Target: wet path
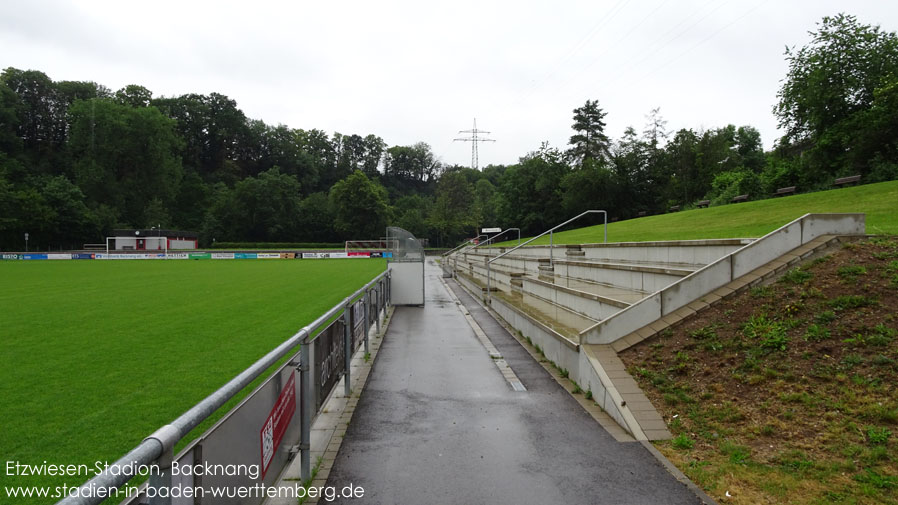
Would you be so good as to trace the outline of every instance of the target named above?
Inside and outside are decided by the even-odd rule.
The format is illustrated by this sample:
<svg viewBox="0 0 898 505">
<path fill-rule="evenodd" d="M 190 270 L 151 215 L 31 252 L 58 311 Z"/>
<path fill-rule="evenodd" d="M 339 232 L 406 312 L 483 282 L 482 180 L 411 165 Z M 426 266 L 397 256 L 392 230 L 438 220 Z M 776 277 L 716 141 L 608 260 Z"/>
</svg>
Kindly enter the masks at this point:
<svg viewBox="0 0 898 505">
<path fill-rule="evenodd" d="M 701 501 L 673 477 L 640 444 L 616 442 L 498 325 L 457 288 L 459 299 L 467 303 L 489 337 L 528 390 L 515 391 L 496 366 L 440 280 L 441 270 L 429 260 L 425 270 L 426 302 L 424 307 L 397 307 L 365 389 L 328 478 L 328 485 L 339 488 L 351 484 L 365 488 L 365 498 L 334 503 L 373 504 L 427 504 L 434 503 L 493 504 L 693 504 Z"/>
</svg>

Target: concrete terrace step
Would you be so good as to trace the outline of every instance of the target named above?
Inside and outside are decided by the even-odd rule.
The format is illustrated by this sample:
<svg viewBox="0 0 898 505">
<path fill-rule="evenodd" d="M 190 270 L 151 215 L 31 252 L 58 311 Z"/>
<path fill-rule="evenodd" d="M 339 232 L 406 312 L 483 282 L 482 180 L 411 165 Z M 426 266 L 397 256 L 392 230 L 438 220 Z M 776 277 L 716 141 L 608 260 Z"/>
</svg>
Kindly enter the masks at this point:
<svg viewBox="0 0 898 505">
<path fill-rule="evenodd" d="M 684 240 L 647 242 L 594 243 L 570 245 L 556 245 L 553 249 L 555 258 L 565 257 L 567 251 L 583 251 L 586 259 L 616 263 L 639 262 L 649 264 L 688 265 L 706 265 L 727 254 L 754 241 L 756 239 L 744 238 L 730 239 Z M 534 257 L 548 257 L 550 248 L 546 245 L 527 245 L 515 251 L 514 255 Z M 488 252 L 494 256 L 511 248 L 494 247 L 492 248 L 479 248 L 477 252 Z"/>
<path fill-rule="evenodd" d="M 624 263 L 614 263 L 584 260 L 556 259 L 552 265 L 547 258 L 532 258 L 510 256 L 501 258 L 490 265 L 489 269 L 500 274 L 524 273 L 550 281 L 562 278 L 576 279 L 602 286 L 611 286 L 623 292 L 640 293 L 651 293 L 663 288 L 695 271 L 695 266 L 687 267 L 680 265 Z M 479 254 L 466 254 L 458 258 L 457 265 L 460 270 L 466 269 L 470 272 L 476 269 L 486 270 L 487 255 Z M 622 301 L 633 303 L 641 297 L 631 295 Z M 603 290 L 586 290 L 601 296 L 608 296 Z"/>
<path fill-rule="evenodd" d="M 606 301 L 610 304 L 618 304 L 619 307 L 623 308 L 643 298 L 649 294 L 645 291 L 630 289 L 610 284 L 563 276 L 556 276 L 553 283 L 556 287 L 572 289 L 583 293 L 587 296 L 595 296 L 598 300 Z"/>
<path fill-rule="evenodd" d="M 567 277 L 555 274 L 551 275 L 544 275 L 548 270 L 540 270 L 538 275 L 521 271 L 517 271 L 501 266 L 493 266 L 491 270 L 493 277 L 491 284 L 500 285 L 509 285 L 512 290 L 523 288 L 524 282 L 533 283 L 543 287 L 559 290 L 571 295 L 588 299 L 616 308 L 611 313 L 626 307 L 648 295 L 645 291 L 582 279 Z M 460 263 L 459 270 L 474 274 L 480 277 L 485 281 L 486 269 L 481 265 L 476 263 L 470 264 Z M 602 318 L 607 317 L 610 313 L 599 315 L 586 312 L 586 316 Z M 554 297 L 542 296 L 557 301 Z"/>
<path fill-rule="evenodd" d="M 489 284 L 494 292 L 498 290 L 510 294 L 518 293 L 524 295 L 522 302 L 538 313 L 552 315 L 560 311 L 565 320 L 561 322 L 564 327 L 575 329 L 579 332 L 612 315 L 647 296 L 645 291 L 628 287 L 563 276 L 556 273 L 540 258 L 538 273 L 518 271 L 504 265 L 495 265 L 490 269 L 492 278 Z M 486 286 L 486 268 L 479 262 L 460 262 L 458 271 L 474 277 L 481 285 Z M 655 279 L 655 274 L 647 274 L 651 279 L 643 279 L 639 273 L 638 278 L 631 282 L 641 285 L 647 284 L 652 285 L 671 283 L 672 278 Z M 575 333 L 561 331 L 574 339 Z M 542 322 L 546 319 L 537 315 Z"/>
<path fill-rule="evenodd" d="M 701 267 L 696 265 L 648 263 L 640 262 L 625 262 L 621 261 L 615 262 L 611 262 L 595 260 L 566 260 L 561 259 L 553 261 L 557 265 L 571 265 L 585 267 L 622 270 L 680 276 L 685 276 L 690 274 Z"/>
<path fill-rule="evenodd" d="M 586 266 L 614 269 L 672 274 L 684 276 L 704 266 L 704 264 L 677 262 L 649 261 L 620 259 L 615 260 L 585 257 L 585 251 L 567 250 L 561 251 L 556 251 L 551 259 L 548 255 L 540 257 L 528 255 L 510 254 L 499 258 L 493 265 L 500 263 L 508 264 L 524 262 L 538 265 L 563 264 L 575 264 Z M 467 257 L 467 261 L 474 261 L 484 263 L 489 259 L 495 258 L 498 254 L 481 251 L 476 252 L 465 252 L 460 256 Z"/>
<path fill-rule="evenodd" d="M 598 320 L 573 311 L 563 306 L 541 297 L 513 290 L 509 292 L 503 291 L 493 291 L 491 296 L 501 299 L 516 308 L 541 324 L 562 336 L 572 344 L 576 345 L 579 341 L 580 332 L 596 324 Z M 469 285 L 477 286 L 485 295 L 486 286 L 485 282 L 476 276 L 472 276 L 463 271 L 459 271 L 457 275 L 467 281 Z"/>
<path fill-rule="evenodd" d="M 626 307 L 630 304 L 591 293 L 557 285 L 553 282 L 544 279 L 523 278 L 521 290 L 525 295 L 530 295 L 556 304 L 596 322 L 609 317 Z"/>
</svg>

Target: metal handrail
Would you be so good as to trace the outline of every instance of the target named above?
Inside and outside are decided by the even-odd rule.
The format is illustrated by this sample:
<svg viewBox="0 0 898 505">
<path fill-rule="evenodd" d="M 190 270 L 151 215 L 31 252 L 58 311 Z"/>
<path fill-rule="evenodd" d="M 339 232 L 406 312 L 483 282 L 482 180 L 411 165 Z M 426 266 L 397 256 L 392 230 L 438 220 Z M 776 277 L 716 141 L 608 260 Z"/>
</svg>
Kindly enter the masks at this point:
<svg viewBox="0 0 898 505">
<path fill-rule="evenodd" d="M 476 245 L 475 248 L 478 248 L 490 244 L 493 240 L 506 233 L 513 230 L 517 230 L 518 234 L 518 245 L 520 245 L 521 233 L 520 228 L 507 228 L 507 229 L 491 237 L 485 242 L 481 244 Z"/>
<path fill-rule="evenodd" d="M 264 356 L 251 365 L 216 391 L 202 400 L 169 424 L 158 429 L 125 455 L 79 487 L 77 493 L 71 493 L 56 505 L 96 505 L 103 501 L 106 497 L 98 496 L 90 490 L 116 488 L 121 487 L 135 475 L 126 474 L 126 469 L 147 465 L 163 457 L 171 458 L 175 444 L 279 360 L 290 353 L 296 346 L 302 344 L 303 360 L 304 366 L 308 367 L 308 344 L 313 340 L 314 332 L 344 310 L 358 296 L 364 293 L 384 278 L 389 283 L 390 271 L 384 271 L 361 288 L 343 300 Z M 307 459 L 308 449 L 303 454 L 303 464 L 308 465 Z M 301 380 L 306 381 L 307 377 L 303 376 Z M 303 419 L 304 424 L 308 421 Z"/>
<path fill-rule="evenodd" d="M 459 249 L 466 246 L 471 245 L 475 241 L 481 237 L 488 237 L 488 235 L 481 234 L 476 237 L 465 241 L 460 245 L 443 254 L 442 256 L 446 257 L 454 252 Z"/>
<path fill-rule="evenodd" d="M 491 303 L 491 263 L 497 260 L 547 234 L 550 234 L 550 264 L 554 264 L 552 259 L 553 243 L 553 232 L 557 229 L 562 227 L 586 215 L 596 213 L 603 213 L 605 218 L 604 229 L 604 240 L 607 244 L 607 212 L 604 210 L 588 210 L 522 243 L 507 251 L 502 253 L 487 261 L 487 303 Z"/>
<path fill-rule="evenodd" d="M 441 261 L 442 271 L 446 272 L 446 260 L 448 259 L 449 255 L 455 252 L 464 247 L 474 245 L 474 242 L 478 240 L 481 237 L 487 237 L 489 236 L 484 234 L 480 234 L 475 237 L 471 239 L 465 241 L 460 245 L 441 255 Z M 456 267 L 457 265 L 457 256 L 456 258 Z"/>
</svg>

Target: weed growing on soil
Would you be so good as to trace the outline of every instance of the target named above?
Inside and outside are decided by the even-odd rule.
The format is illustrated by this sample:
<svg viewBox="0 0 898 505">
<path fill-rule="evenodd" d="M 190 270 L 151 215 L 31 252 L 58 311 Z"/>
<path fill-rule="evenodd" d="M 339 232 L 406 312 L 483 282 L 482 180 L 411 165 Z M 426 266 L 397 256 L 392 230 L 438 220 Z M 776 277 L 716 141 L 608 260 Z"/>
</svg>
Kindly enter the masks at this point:
<svg viewBox="0 0 898 505">
<path fill-rule="evenodd" d="M 721 301 L 675 327 L 663 338 L 650 339 L 621 353 L 622 360 L 666 420 L 674 439 L 657 447 L 686 474 L 720 503 L 888 503 L 898 505 L 895 490 L 898 486 L 898 439 L 895 435 L 898 422 L 898 237 L 889 237 L 861 242 L 787 271 L 780 280 Z"/>
<path fill-rule="evenodd" d="M 781 278 L 781 282 L 793 284 L 797 285 L 806 283 L 814 276 L 811 273 L 801 268 L 793 268 L 785 273 Z"/>
</svg>

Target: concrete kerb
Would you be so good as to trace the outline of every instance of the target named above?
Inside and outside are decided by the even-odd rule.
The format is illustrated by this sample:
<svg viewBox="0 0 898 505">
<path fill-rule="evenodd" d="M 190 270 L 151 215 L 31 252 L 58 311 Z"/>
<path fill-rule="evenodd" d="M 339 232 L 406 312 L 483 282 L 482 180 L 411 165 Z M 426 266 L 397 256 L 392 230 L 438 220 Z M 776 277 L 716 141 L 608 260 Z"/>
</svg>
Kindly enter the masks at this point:
<svg viewBox="0 0 898 505">
<path fill-rule="evenodd" d="M 465 317 L 466 321 L 482 344 L 497 367 L 514 391 L 525 392 L 526 388 L 508 364 L 503 358 L 501 354 L 480 326 L 451 289 L 443 278 L 439 278 L 450 297 Z"/>
<path fill-rule="evenodd" d="M 369 334 L 369 358 L 366 362 L 364 346 L 352 356 L 350 377 L 352 394 L 348 398 L 344 396 L 343 378 L 339 381 L 322 407 L 321 412 L 314 420 L 311 431 L 311 460 L 318 463 L 312 481 L 306 488 L 324 487 L 336 456 L 340 448 L 349 423 L 354 413 L 359 397 L 363 392 L 383 339 L 389 327 L 395 307 L 390 306 L 386 310 L 379 334 L 373 325 Z M 301 479 L 300 458 L 294 458 L 281 474 L 275 486 L 291 488 Z M 264 505 L 296 505 L 297 499 L 283 497 L 281 498 L 270 498 L 263 502 Z M 303 499 L 302 504 L 318 504 L 319 497 Z"/>
</svg>

